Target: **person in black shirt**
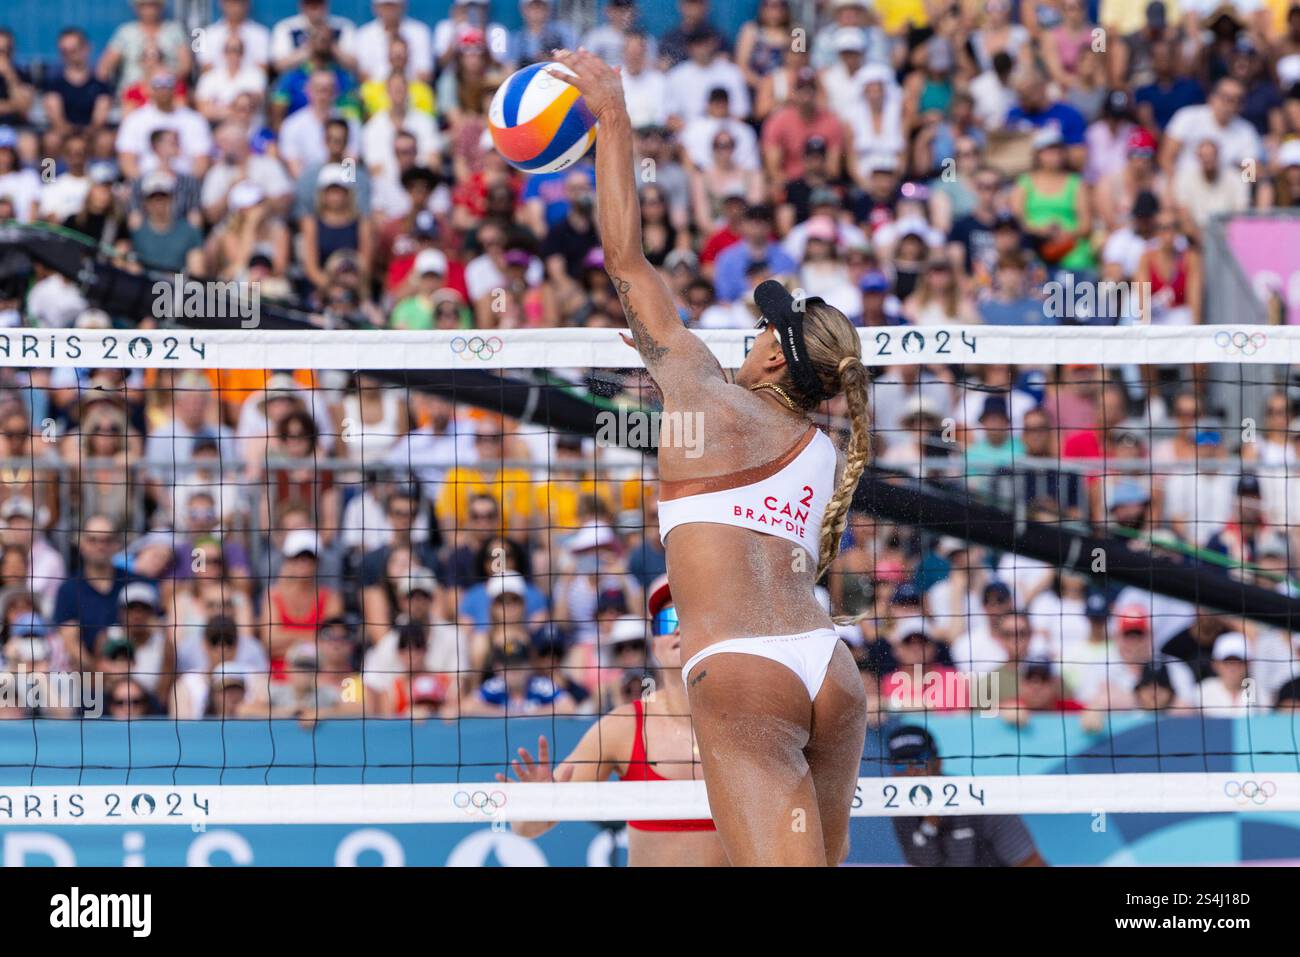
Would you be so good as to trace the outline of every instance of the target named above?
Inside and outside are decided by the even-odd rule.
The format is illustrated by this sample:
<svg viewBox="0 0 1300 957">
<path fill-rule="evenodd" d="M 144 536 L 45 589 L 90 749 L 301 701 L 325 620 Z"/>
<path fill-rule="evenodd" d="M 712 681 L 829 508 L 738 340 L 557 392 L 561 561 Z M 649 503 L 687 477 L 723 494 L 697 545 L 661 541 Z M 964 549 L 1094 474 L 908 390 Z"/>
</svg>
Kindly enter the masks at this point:
<svg viewBox="0 0 1300 957">
<path fill-rule="evenodd" d="M 1002 174 L 990 167 L 982 166 L 974 172 L 973 181 L 976 194 L 976 204 L 972 212 L 955 220 L 948 238 L 950 259 L 955 267 L 966 275 L 975 276 L 985 287 L 989 284 L 996 270 L 998 257 L 995 240 L 995 232 L 999 219 L 997 204 L 998 194 L 1004 184 Z"/>
<path fill-rule="evenodd" d="M 726 37 L 708 21 L 708 0 L 678 0 L 678 10 L 681 18 L 679 24 L 662 37 L 659 43 L 660 57 L 666 70 L 688 59 L 688 50 L 689 38 L 696 34 L 703 34 L 712 38 L 720 51 L 726 51 L 730 48 Z"/>
<path fill-rule="evenodd" d="M 1230 628 L 1221 617 L 1207 614 L 1198 614 L 1189 626 L 1168 639 L 1161 648 L 1162 653 L 1184 661 L 1191 668 L 1197 682 L 1213 676 L 1212 651 L 1216 639 Z"/>
<path fill-rule="evenodd" d="M 45 82 L 43 94 L 43 102 L 50 126 L 56 130 L 71 127 L 102 127 L 107 121 L 112 102 L 113 90 L 111 86 L 95 77 L 90 65 L 90 44 L 85 34 L 77 28 L 67 28 L 59 35 L 58 46 L 62 68 Z"/>
<path fill-rule="evenodd" d="M 0 125 L 9 126 L 21 126 L 27 124 L 27 115 L 33 100 L 33 92 L 30 75 L 15 64 L 14 57 L 15 42 L 12 32 L 4 28 L 0 28 Z"/>
<path fill-rule="evenodd" d="M 905 860 L 910 866 L 933 867 L 1024 867 L 1047 866 L 1020 817 L 1012 815 L 964 815 L 950 816 L 932 815 L 924 817 L 893 817 L 892 822 Z M 888 737 L 887 751 L 895 776 L 939 776 L 942 772 L 942 766 L 933 737 L 921 726 L 905 725 L 895 729 Z"/>
</svg>

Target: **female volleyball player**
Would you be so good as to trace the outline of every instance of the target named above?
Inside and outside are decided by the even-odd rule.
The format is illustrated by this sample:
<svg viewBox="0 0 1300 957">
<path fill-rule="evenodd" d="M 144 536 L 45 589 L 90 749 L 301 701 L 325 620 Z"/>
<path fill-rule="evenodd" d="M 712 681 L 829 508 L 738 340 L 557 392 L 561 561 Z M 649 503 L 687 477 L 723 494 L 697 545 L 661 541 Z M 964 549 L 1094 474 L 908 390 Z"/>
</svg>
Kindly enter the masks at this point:
<svg viewBox="0 0 1300 957">
<path fill-rule="evenodd" d="M 619 294 L 635 346 L 661 391 L 668 416 L 696 416 L 703 430 L 703 448 L 660 448 L 660 519 L 672 589 L 681 618 L 683 669 L 711 810 L 731 864 L 823 865 L 838 863 L 847 851 L 849 814 L 864 744 L 865 695 L 851 655 L 814 596 L 814 585 L 836 556 L 852 495 L 868 457 L 867 372 L 860 359 L 860 336 L 842 313 L 817 299 L 796 301 L 778 282 L 764 282 L 754 291 L 762 329 L 732 382 L 703 342 L 681 324 L 665 283 L 643 254 L 630 125 L 618 73 L 588 51 L 559 51 L 555 58 L 576 75 L 557 74 L 578 88 L 600 125 L 596 161 L 598 224 L 607 270 Z M 846 397 L 853 428 L 845 457 L 808 418 L 813 409 L 842 391 Z"/>
<path fill-rule="evenodd" d="M 652 652 L 655 684 L 653 694 L 612 710 L 590 728 L 573 751 L 552 773 L 549 762 L 549 745 L 545 737 L 539 737 L 537 760 L 523 747 L 511 767 L 521 782 L 576 781 L 603 781 L 616 772 L 622 780 L 692 780 L 695 776 L 696 754 L 685 688 L 681 678 L 680 637 L 675 609 L 666 577 L 651 586 L 648 607 L 653 625 Z M 628 866 L 721 866 L 727 863 L 712 820 L 628 821 Z M 514 823 L 514 831 L 524 837 L 536 837 L 550 829 L 554 823 Z"/>
</svg>

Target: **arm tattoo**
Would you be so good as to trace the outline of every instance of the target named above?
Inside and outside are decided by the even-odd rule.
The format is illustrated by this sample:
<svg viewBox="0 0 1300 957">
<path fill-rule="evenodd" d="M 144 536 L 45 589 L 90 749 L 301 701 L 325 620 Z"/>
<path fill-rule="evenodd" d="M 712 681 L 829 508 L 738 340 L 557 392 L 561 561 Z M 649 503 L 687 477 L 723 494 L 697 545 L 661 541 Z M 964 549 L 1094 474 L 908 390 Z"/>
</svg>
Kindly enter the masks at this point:
<svg viewBox="0 0 1300 957">
<path fill-rule="evenodd" d="M 648 367 L 662 361 L 670 350 L 658 343 L 632 307 L 629 295 L 632 284 L 618 276 L 612 277 L 621 304 L 625 313 L 635 346 Z"/>
<path fill-rule="evenodd" d="M 693 687 L 698 685 L 707 675 L 707 670 L 702 670 L 690 680 L 690 685 Z"/>
</svg>

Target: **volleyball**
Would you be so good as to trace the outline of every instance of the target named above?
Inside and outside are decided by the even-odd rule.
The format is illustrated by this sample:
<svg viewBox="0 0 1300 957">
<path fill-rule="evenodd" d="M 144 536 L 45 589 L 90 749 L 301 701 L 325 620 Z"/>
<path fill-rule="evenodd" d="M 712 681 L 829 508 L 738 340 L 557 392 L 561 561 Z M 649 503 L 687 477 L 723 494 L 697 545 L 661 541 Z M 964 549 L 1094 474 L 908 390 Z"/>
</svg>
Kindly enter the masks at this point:
<svg viewBox="0 0 1300 957">
<path fill-rule="evenodd" d="M 549 66 L 564 74 L 573 72 L 561 64 L 544 62 L 530 65 L 514 73 L 499 87 L 489 108 L 488 125 L 494 145 L 509 164 L 524 172 L 534 173 L 556 172 L 570 167 L 583 157 L 595 141 L 597 123 L 578 90 L 570 84 L 546 71 Z"/>
</svg>

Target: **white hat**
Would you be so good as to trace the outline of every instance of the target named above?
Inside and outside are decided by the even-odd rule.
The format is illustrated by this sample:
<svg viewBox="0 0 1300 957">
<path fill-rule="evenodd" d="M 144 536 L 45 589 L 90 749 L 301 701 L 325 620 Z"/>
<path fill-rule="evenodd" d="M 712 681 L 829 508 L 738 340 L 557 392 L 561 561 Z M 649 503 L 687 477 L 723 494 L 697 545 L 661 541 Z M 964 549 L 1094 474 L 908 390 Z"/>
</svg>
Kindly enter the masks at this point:
<svg viewBox="0 0 1300 957">
<path fill-rule="evenodd" d="M 500 575 L 493 576 L 487 583 L 486 589 L 489 599 L 493 600 L 505 594 L 512 594 L 522 598 L 526 597 L 526 583 L 520 574 L 513 572 L 507 572 Z"/>
<path fill-rule="evenodd" d="M 155 610 L 159 608 L 159 596 L 158 589 L 147 581 L 135 581 L 127 584 L 122 590 L 119 596 L 119 605 L 125 607 L 134 604 L 146 605 Z"/>
<path fill-rule="evenodd" d="M 855 73 L 853 79 L 860 90 L 867 85 L 874 82 L 883 84 L 887 87 L 893 86 L 896 82 L 895 72 L 885 64 L 873 62 L 866 64 Z"/>
<path fill-rule="evenodd" d="M 584 551 L 617 544 L 617 536 L 609 526 L 601 524 L 593 524 L 584 527 L 570 537 L 566 545 L 573 552 Z"/>
<path fill-rule="evenodd" d="M 611 623 L 607 644 L 611 645 L 639 641 L 645 641 L 647 632 L 646 623 L 643 619 L 631 616 L 621 616 Z"/>
<path fill-rule="evenodd" d="M 342 164 L 336 163 L 323 165 L 318 175 L 316 186 L 317 190 L 321 190 L 331 186 L 339 186 L 350 190 L 353 185 L 353 176 Z"/>
<path fill-rule="evenodd" d="M 212 684 L 216 687 L 222 687 L 232 684 L 237 684 L 247 687 L 249 669 L 242 663 L 231 661 L 226 661 L 214 667 L 211 676 Z"/>
<path fill-rule="evenodd" d="M 319 554 L 319 540 L 317 535 L 313 530 L 304 528 L 290 531 L 285 537 L 281 553 L 286 557 L 292 558 L 308 552 L 314 557 Z"/>
<path fill-rule="evenodd" d="M 1300 140 L 1291 139 L 1283 143 L 1279 149 L 1277 155 L 1277 165 L 1284 169 L 1293 166 L 1300 166 Z"/>
<path fill-rule="evenodd" d="M 1236 658 L 1243 661 L 1247 660 L 1247 640 L 1244 634 L 1237 632 L 1229 632 L 1221 635 L 1216 639 L 1213 646 L 1212 657 L 1214 661 L 1221 661 L 1232 658 Z"/>
<path fill-rule="evenodd" d="M 424 567 L 416 567 L 411 570 L 408 576 L 403 580 L 402 594 L 409 595 L 417 591 L 423 591 L 431 596 L 435 594 L 436 584 L 436 578 L 432 571 Z"/>
<path fill-rule="evenodd" d="M 1276 68 L 1279 81 L 1279 86 L 1283 89 L 1288 89 L 1300 81 L 1300 53 L 1292 53 L 1277 60 Z"/>
<path fill-rule="evenodd" d="M 164 194 L 171 195 L 174 191 L 176 183 L 175 177 L 165 170 L 158 169 L 146 174 L 141 181 L 141 195 L 146 198 L 156 194 Z"/>
<path fill-rule="evenodd" d="M 430 248 L 423 250 L 415 257 L 413 270 L 416 276 L 422 276 L 429 273 L 433 273 L 445 277 L 448 271 L 448 263 L 445 254 L 439 250 Z"/>
<path fill-rule="evenodd" d="M 902 420 L 921 415 L 932 417 L 938 419 L 942 418 L 942 411 L 937 404 L 922 394 L 918 394 L 912 397 L 903 408 Z"/>
<path fill-rule="evenodd" d="M 289 648 L 284 660 L 292 666 L 292 662 L 309 660 L 314 663 L 318 661 L 318 652 L 316 646 L 312 642 L 306 641 L 302 641 L 296 643 Z"/>
<path fill-rule="evenodd" d="M 851 52 L 865 52 L 867 44 L 865 35 L 861 29 L 853 27 L 841 27 L 832 35 L 831 42 L 832 48 L 836 53 Z"/>
<path fill-rule="evenodd" d="M 244 180 L 233 186 L 228 195 L 228 203 L 230 208 L 236 211 L 246 209 L 256 205 L 265 198 L 264 192 L 258 184 L 252 181 Z"/>
</svg>

